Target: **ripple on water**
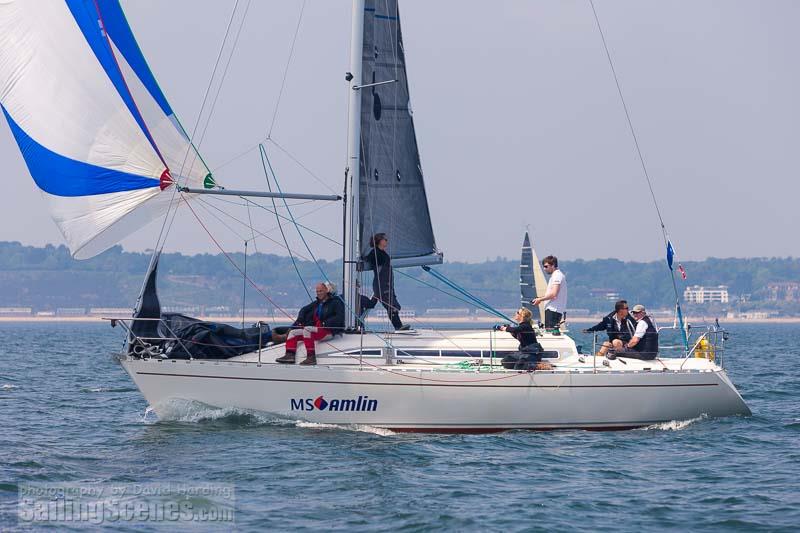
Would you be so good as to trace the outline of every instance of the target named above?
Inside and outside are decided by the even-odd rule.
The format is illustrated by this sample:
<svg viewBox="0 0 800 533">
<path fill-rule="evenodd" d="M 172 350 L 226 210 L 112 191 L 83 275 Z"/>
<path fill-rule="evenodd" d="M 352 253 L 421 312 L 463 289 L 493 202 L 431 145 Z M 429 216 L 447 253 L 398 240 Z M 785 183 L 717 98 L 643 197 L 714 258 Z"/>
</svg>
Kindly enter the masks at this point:
<svg viewBox="0 0 800 533">
<path fill-rule="evenodd" d="M 15 526 L 17 486 L 33 482 L 124 483 L 231 483 L 236 489 L 236 526 L 244 530 L 346 529 L 350 531 L 455 529 L 476 530 L 570 530 L 645 531 L 669 528 L 776 530 L 800 523 L 796 474 L 800 461 L 797 440 L 800 423 L 797 407 L 800 385 L 796 370 L 783 364 L 800 356 L 800 326 L 766 329 L 737 325 L 725 359 L 729 374 L 756 415 L 752 417 L 677 420 L 625 432 L 510 432 L 493 435 L 437 435 L 396 433 L 370 427 L 318 424 L 235 409 L 218 409 L 196 403 L 176 404 L 154 416 L 122 368 L 107 356 L 121 342 L 117 330 L 93 325 L 2 325 L 0 343 L 5 350 L 0 360 L 0 530 Z M 768 338 L 773 349 L 760 351 L 758 368 L 748 354 Z M 31 352 L 59 358 L 63 365 L 43 365 Z"/>
</svg>

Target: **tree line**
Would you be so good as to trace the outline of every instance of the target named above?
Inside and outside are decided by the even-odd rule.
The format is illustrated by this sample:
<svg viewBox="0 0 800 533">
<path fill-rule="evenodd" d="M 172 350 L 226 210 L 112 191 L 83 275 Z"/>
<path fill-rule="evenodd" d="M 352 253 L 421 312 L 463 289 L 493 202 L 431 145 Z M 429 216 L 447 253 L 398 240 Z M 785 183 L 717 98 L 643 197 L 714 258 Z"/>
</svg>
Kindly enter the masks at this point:
<svg viewBox="0 0 800 533">
<path fill-rule="evenodd" d="M 40 309 L 67 307 L 130 307 L 138 294 L 150 259 L 150 253 L 125 252 L 119 245 L 90 260 L 73 260 L 65 246 L 32 247 L 15 242 L 0 242 L 0 306 L 28 306 Z M 159 292 L 163 304 L 176 306 L 219 305 L 240 309 L 244 297 L 247 308 L 297 307 L 308 301 L 315 282 L 324 276 L 338 284 L 342 278 L 340 261 L 309 262 L 297 260 L 294 265 L 290 257 L 259 253 L 247 255 L 247 276 L 256 287 L 244 281 L 239 269 L 244 269 L 244 255 L 240 252 L 229 255 L 238 267 L 222 254 L 185 255 L 177 253 L 162 254 L 159 267 Z M 605 293 L 617 293 L 630 301 L 646 303 L 650 307 L 671 307 L 674 303 L 673 287 L 665 261 L 627 262 L 614 259 L 562 260 L 560 266 L 568 278 L 570 307 L 597 312 L 610 307 Z M 800 258 L 716 258 L 684 263 L 688 280 L 677 279 L 680 292 L 686 285 L 727 286 L 734 305 L 744 308 L 755 308 L 766 305 L 768 283 L 800 280 Z M 447 262 L 435 268 L 452 281 L 495 307 L 508 308 L 519 304 L 519 260 L 498 258 L 480 263 Z M 418 267 L 396 271 L 397 293 L 402 306 L 420 311 L 433 308 L 468 308 L 462 297 Z M 364 293 L 371 289 L 371 274 L 366 273 L 363 279 Z M 787 312 L 793 305 L 781 303 Z"/>
</svg>

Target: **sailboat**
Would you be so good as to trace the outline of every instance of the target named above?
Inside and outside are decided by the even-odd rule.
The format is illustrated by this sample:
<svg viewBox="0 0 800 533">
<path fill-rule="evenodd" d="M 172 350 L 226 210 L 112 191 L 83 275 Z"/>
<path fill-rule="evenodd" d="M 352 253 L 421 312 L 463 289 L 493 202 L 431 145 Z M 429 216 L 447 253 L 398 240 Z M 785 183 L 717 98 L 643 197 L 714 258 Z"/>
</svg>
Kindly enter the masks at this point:
<svg viewBox="0 0 800 533">
<path fill-rule="evenodd" d="M 612 360 L 581 353 L 572 338 L 562 332 L 538 331 L 551 371 L 506 370 L 500 360 L 517 349 L 517 340 L 495 329 L 382 331 L 362 327 L 354 310 L 362 289 L 359 259 L 368 249 L 368 236 L 381 231 L 390 234 L 393 267 L 432 266 L 444 260 L 435 243 L 412 116 L 397 0 L 353 0 L 349 87 L 348 153 L 345 197 L 239 191 L 220 187 L 172 110 L 140 50 L 118 0 L 69 0 L 49 3 L 46 10 L 27 0 L 0 1 L 0 104 L 31 173 L 75 258 L 94 256 L 145 224 L 204 194 L 254 195 L 342 202 L 345 219 L 342 294 L 348 313 L 346 332 L 318 345 L 316 366 L 275 364 L 284 347 L 264 342 L 262 324 L 239 333 L 254 343 L 223 359 L 186 356 L 160 308 L 157 292 L 157 255 L 150 266 L 133 319 L 111 321 L 126 328 L 128 342 L 118 360 L 156 413 L 167 417 L 176 403 L 190 401 L 216 407 L 259 411 L 293 419 L 340 425 L 366 425 L 398 431 L 429 432 L 490 432 L 514 429 L 624 429 L 701 416 L 748 415 L 749 409 L 708 345 L 722 349 L 719 330 L 704 332 L 703 358 L 690 351 L 679 357 L 644 361 L 620 357 Z M 531 254 L 522 262 L 539 263 Z"/>
<path fill-rule="evenodd" d="M 546 292 L 547 282 L 537 254 L 532 245 L 528 232 L 526 231 L 524 237 L 521 254 L 520 267 L 520 280 L 521 306 L 531 310 L 533 316 L 538 316 L 538 322 L 543 325 L 545 321 L 545 302 L 541 302 L 535 309 L 531 302 L 534 298 L 544 296 Z"/>
</svg>

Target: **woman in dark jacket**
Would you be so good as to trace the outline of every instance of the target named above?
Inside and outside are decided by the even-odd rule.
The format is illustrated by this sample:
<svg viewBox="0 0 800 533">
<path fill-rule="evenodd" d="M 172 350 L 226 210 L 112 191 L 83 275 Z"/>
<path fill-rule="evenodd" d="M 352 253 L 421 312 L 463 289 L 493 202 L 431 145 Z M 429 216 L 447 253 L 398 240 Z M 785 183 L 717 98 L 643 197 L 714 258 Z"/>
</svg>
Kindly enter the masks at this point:
<svg viewBox="0 0 800 533">
<path fill-rule="evenodd" d="M 502 363 L 505 368 L 522 370 L 533 369 L 541 362 L 541 354 L 543 350 L 542 346 L 538 343 L 535 331 L 533 329 L 531 320 L 533 315 L 530 310 L 526 308 L 521 308 L 515 313 L 514 320 L 519 324 L 516 326 L 510 326 L 506 325 L 500 326 L 499 330 L 508 332 L 519 341 L 518 353 L 507 356 L 503 359 Z"/>
<path fill-rule="evenodd" d="M 390 257 L 386 250 L 388 246 L 388 238 L 385 233 L 376 233 L 370 241 L 371 250 L 361 258 L 369 269 L 374 270 L 373 289 L 373 295 L 371 299 L 363 298 L 361 303 L 362 311 L 374 308 L 379 300 L 387 311 L 389 318 L 395 330 L 406 330 L 410 327 L 402 324 L 399 315 L 400 305 L 394 292 L 393 279 L 393 274 Z"/>
</svg>

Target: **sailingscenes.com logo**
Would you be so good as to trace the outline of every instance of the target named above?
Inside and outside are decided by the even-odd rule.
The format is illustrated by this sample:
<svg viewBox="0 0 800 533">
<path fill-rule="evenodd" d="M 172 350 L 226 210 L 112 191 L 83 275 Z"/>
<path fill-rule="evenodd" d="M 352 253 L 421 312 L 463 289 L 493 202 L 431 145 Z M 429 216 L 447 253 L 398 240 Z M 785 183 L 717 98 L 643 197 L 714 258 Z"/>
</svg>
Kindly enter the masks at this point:
<svg viewBox="0 0 800 533">
<path fill-rule="evenodd" d="M 333 411 L 340 412 L 344 411 L 357 412 L 363 412 L 376 411 L 378 407 L 378 400 L 360 395 L 356 398 L 342 399 L 334 399 L 326 400 L 323 395 L 313 398 L 294 398 L 290 399 L 290 411 Z"/>
</svg>

